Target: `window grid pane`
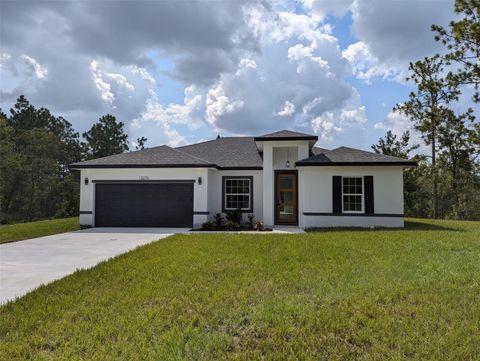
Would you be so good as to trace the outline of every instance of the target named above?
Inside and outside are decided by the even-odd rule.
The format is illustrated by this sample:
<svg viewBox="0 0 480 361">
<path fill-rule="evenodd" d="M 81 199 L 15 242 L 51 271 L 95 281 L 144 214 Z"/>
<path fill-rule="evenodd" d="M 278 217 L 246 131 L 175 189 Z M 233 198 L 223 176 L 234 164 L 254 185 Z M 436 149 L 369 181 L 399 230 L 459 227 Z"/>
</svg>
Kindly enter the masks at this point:
<svg viewBox="0 0 480 361">
<path fill-rule="evenodd" d="M 225 179 L 225 209 L 250 209 L 250 197 L 251 183 L 250 179 Z"/>
<path fill-rule="evenodd" d="M 362 194 L 363 196 L 362 177 L 344 177 L 342 186 L 343 194 L 343 212 L 362 212 Z"/>
</svg>

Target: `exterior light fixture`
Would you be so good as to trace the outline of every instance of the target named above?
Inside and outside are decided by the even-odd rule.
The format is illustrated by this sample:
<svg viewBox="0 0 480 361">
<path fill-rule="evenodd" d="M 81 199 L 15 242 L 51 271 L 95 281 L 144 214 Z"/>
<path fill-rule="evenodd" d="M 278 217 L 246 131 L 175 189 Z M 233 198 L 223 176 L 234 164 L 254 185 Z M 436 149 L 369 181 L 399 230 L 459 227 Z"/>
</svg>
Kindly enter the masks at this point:
<svg viewBox="0 0 480 361">
<path fill-rule="evenodd" d="M 289 148 L 287 148 L 287 155 L 286 168 L 290 168 L 289 153 Z"/>
<path fill-rule="evenodd" d="M 89 180 L 88 177 L 85 177 L 84 181 L 85 185 L 88 185 L 89 184 Z"/>
<path fill-rule="evenodd" d="M 200 177 L 198 177 L 198 184 L 201 185 L 202 183 L 202 178 Z"/>
</svg>

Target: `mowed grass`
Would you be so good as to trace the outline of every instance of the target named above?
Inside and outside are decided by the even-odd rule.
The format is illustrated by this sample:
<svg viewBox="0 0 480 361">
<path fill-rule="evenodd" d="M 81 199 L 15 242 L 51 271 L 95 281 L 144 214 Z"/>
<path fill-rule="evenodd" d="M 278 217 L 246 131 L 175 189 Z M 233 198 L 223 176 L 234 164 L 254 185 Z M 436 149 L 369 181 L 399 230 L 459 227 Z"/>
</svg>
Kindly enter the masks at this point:
<svg viewBox="0 0 480 361">
<path fill-rule="evenodd" d="M 79 218 L 77 217 L 73 217 L 69 218 L 57 219 L 6 225 L 0 225 L 0 244 L 38 237 L 61 233 L 72 231 L 80 229 Z"/>
<path fill-rule="evenodd" d="M 0 308 L 0 357 L 6 360 L 25 359 L 48 360 L 176 360 L 231 359 L 404 360 L 480 360 L 480 222 L 423 221 L 411 220 L 405 230 L 336 230 L 313 232 L 302 235 L 177 235 L 148 245 L 87 270 L 83 270 L 35 291 Z"/>
</svg>

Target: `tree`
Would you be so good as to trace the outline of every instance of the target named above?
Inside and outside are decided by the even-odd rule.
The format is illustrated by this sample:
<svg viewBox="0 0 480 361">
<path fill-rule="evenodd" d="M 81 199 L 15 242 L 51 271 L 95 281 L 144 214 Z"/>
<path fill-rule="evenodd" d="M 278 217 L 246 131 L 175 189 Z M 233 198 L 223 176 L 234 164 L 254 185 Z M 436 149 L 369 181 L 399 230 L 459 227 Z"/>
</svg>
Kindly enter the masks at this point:
<svg viewBox="0 0 480 361">
<path fill-rule="evenodd" d="M 145 143 L 147 142 L 147 138 L 143 136 L 141 138 L 137 138 L 136 142 L 135 143 L 135 149 L 138 150 L 143 150 L 145 147 Z"/>
<path fill-rule="evenodd" d="M 82 159 L 83 147 L 78 133 L 74 131 L 72 126 L 65 118 L 53 116 L 47 108 L 36 109 L 24 96 L 20 96 L 11 110 L 9 116 L 0 111 L 0 136 L 1 140 L 0 151 L 0 222 L 5 223 L 13 221 L 18 221 L 50 218 L 60 214 L 64 216 L 72 216 L 78 214 L 78 192 L 79 175 L 70 172 L 68 164 Z"/>
<path fill-rule="evenodd" d="M 448 52 L 444 57 L 448 64 L 453 63 L 461 66 L 455 70 L 452 70 L 448 75 L 449 80 L 458 84 L 470 84 L 474 86 L 475 92 L 473 99 L 476 103 L 480 101 L 480 7 L 480 0 L 456 0 L 454 9 L 456 16 L 464 16 L 459 21 L 451 21 L 448 30 L 438 25 L 432 25 L 432 30 L 436 33 L 435 40 L 439 41 L 446 46 Z"/>
<path fill-rule="evenodd" d="M 397 140 L 397 136 L 389 130 L 386 134 L 385 138 L 380 138 L 377 144 L 372 145 L 371 148 L 377 153 L 398 157 L 408 159 L 409 157 L 409 153 L 419 147 L 419 145 L 415 145 L 409 146 L 410 140 L 410 133 L 408 130 L 404 132 L 399 140 Z"/>
<path fill-rule="evenodd" d="M 468 111 L 457 116 L 452 110 L 446 110 L 443 118 L 443 122 L 439 125 L 438 134 L 439 148 L 444 152 L 440 153 L 444 160 L 444 168 L 450 173 L 451 187 L 454 197 L 454 203 L 458 205 L 459 197 L 459 185 L 462 181 L 469 173 L 473 169 L 471 156 L 474 151 L 474 147 L 470 142 L 473 130 L 466 125 L 474 121 L 473 110 L 469 109 Z"/>
<path fill-rule="evenodd" d="M 413 82 L 417 86 L 417 91 L 409 93 L 409 100 L 402 104 L 397 104 L 394 109 L 408 116 L 414 123 L 415 129 L 421 132 L 422 138 L 426 144 L 431 146 L 431 152 L 433 196 L 433 218 L 438 218 L 438 176 L 436 166 L 438 128 L 441 121 L 444 116 L 449 102 L 458 99 L 459 92 L 457 88 L 443 77 L 444 67 L 443 61 L 439 55 L 435 55 L 434 57 L 411 63 L 409 67 L 411 74 L 407 79 Z"/>
<path fill-rule="evenodd" d="M 124 133 L 124 123 L 116 121 L 116 118 L 112 115 L 108 114 L 101 117 L 98 122 L 94 124 L 88 132 L 83 133 L 83 136 L 87 142 L 88 150 L 88 158 L 94 158 L 103 157 L 116 154 L 119 154 L 129 150 L 128 141 L 128 135 Z"/>
</svg>

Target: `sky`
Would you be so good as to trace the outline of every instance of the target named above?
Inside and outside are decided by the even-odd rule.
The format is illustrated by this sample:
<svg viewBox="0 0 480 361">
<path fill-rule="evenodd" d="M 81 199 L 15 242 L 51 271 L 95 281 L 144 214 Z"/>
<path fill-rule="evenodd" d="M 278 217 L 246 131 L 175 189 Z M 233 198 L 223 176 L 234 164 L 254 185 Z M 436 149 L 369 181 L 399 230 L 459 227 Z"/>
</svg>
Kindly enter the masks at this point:
<svg viewBox="0 0 480 361">
<path fill-rule="evenodd" d="M 22 93 L 37 107 L 45 107 L 69 120 L 77 131 L 84 132 L 103 115 L 109 113 L 124 123 L 132 145 L 141 136 L 147 137 L 147 147 L 163 144 L 178 146 L 225 136 L 259 135 L 283 129 L 316 134 L 319 138 L 317 145 L 326 148 L 345 146 L 367 149 L 390 129 L 398 134 L 412 125 L 405 117 L 391 111 L 395 104 L 406 100 L 412 86 L 405 81 L 409 62 L 443 51 L 441 45 L 435 42 L 430 28 L 432 24 L 447 25 L 453 18 L 453 0 L 413 0 L 193 1 L 118 0 L 82 1 L 12 1 L 0 0 L 0 107 L 7 113 Z"/>
</svg>

